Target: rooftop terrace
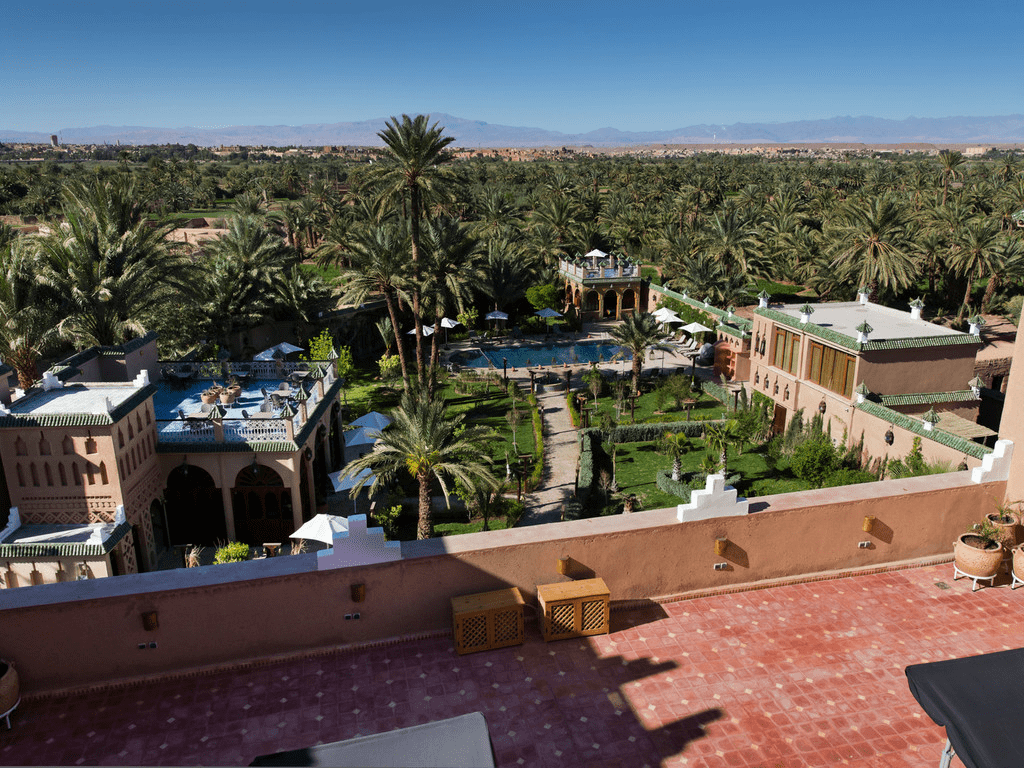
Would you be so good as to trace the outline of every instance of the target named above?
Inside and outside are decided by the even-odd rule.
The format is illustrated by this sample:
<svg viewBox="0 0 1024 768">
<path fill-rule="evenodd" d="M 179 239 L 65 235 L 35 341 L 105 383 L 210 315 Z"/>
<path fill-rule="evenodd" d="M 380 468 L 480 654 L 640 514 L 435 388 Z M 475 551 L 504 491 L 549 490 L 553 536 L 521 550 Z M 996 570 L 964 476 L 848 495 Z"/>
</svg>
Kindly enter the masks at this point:
<svg viewBox="0 0 1024 768">
<path fill-rule="evenodd" d="M 952 581 L 952 565 L 944 564 L 736 593 L 614 612 L 611 635 L 545 644 L 529 619 L 526 645 L 459 657 L 447 635 L 358 650 L 346 649 L 77 694 L 26 700 L 12 717 L 13 728 L 0 743 L 0 764 L 81 764 L 246 765 L 257 755 L 386 731 L 475 711 L 484 712 L 499 766 L 668 765 L 695 767 L 799 768 L 832 765 L 933 768 L 946 736 L 922 711 L 909 692 L 903 670 L 907 665 L 1018 647 L 1024 603 L 1006 587 L 971 592 L 969 581 Z"/>
</svg>

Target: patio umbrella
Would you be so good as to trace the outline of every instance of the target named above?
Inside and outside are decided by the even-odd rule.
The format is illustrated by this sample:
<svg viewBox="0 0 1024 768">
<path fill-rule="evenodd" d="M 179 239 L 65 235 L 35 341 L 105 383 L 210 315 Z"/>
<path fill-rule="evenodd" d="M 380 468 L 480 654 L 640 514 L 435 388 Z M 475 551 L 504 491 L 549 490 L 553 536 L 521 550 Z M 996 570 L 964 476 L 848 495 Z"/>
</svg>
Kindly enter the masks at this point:
<svg viewBox="0 0 1024 768">
<path fill-rule="evenodd" d="M 451 319 L 447 317 L 443 317 L 440 322 L 441 327 L 445 328 L 445 344 L 447 345 L 448 341 L 447 334 L 447 329 L 451 328 L 455 328 L 456 326 L 460 325 L 459 321 Z"/>
<path fill-rule="evenodd" d="M 508 320 L 509 316 L 505 313 L 497 310 L 489 313 L 485 316 L 485 319 L 490 320 Z"/>
<path fill-rule="evenodd" d="M 343 517 L 321 513 L 316 515 L 288 537 L 294 539 L 302 539 L 322 542 L 333 546 L 335 533 L 348 531 L 348 520 Z"/>
<path fill-rule="evenodd" d="M 596 248 L 585 254 L 585 258 L 602 258 L 608 255 L 608 254 Z"/>
<path fill-rule="evenodd" d="M 562 314 L 550 308 L 546 308 L 534 313 L 537 316 L 544 318 L 549 318 L 562 317 Z"/>
<path fill-rule="evenodd" d="M 391 424 L 392 420 L 385 415 L 375 411 L 372 411 L 359 418 L 352 421 L 351 425 L 357 427 L 366 428 L 372 430 L 380 431 Z"/>
<path fill-rule="evenodd" d="M 427 337 L 433 334 L 434 330 L 433 326 L 424 325 L 422 326 L 423 336 Z M 415 335 L 416 329 L 414 328 L 407 331 L 407 335 Z"/>
<path fill-rule="evenodd" d="M 341 492 L 351 490 L 361 479 L 368 478 L 371 482 L 375 482 L 376 478 L 369 468 L 359 471 L 354 475 L 347 476 L 343 478 L 341 476 L 344 470 L 327 474 L 336 492 Z M 353 498 L 353 514 L 358 513 L 357 498 Z"/>
<path fill-rule="evenodd" d="M 279 352 L 283 355 L 299 351 L 303 351 L 303 348 L 294 345 L 287 342 L 283 342 L 260 352 L 254 356 L 253 360 L 267 361 L 274 360 L 275 352 Z"/>
<path fill-rule="evenodd" d="M 380 437 L 380 430 L 363 427 L 355 430 L 349 430 L 344 432 L 344 443 L 346 447 L 366 445 L 374 445 Z"/>
<path fill-rule="evenodd" d="M 713 330 L 695 321 L 683 326 L 682 330 L 683 330 L 691 334 L 695 334 L 699 332 L 709 332 Z"/>
<path fill-rule="evenodd" d="M 672 310 L 663 307 L 657 310 L 652 314 L 659 322 L 666 323 L 670 321 L 681 321 L 677 314 Z"/>
</svg>

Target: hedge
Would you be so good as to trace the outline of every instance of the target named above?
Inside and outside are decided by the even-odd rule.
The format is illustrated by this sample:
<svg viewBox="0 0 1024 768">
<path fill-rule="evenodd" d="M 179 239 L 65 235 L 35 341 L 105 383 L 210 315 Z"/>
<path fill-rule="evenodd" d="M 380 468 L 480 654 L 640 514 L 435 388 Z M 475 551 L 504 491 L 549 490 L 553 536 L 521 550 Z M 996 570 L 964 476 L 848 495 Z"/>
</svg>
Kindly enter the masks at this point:
<svg viewBox="0 0 1024 768">
<path fill-rule="evenodd" d="M 571 423 L 574 428 L 579 428 L 581 421 L 581 415 L 576 402 L 576 395 L 580 390 L 569 390 L 566 395 L 567 405 Z"/>
<path fill-rule="evenodd" d="M 527 397 L 532 409 L 532 420 L 534 432 L 535 444 L 534 463 L 530 474 L 526 480 L 526 490 L 530 491 L 539 486 L 543 478 L 544 460 L 544 450 L 543 423 L 536 396 L 532 392 Z"/>
<path fill-rule="evenodd" d="M 680 482 L 671 479 L 671 469 L 658 470 L 656 477 L 656 485 L 662 491 L 683 499 L 685 504 L 690 502 L 692 491 L 706 488 L 706 475 L 699 472 L 682 473 Z M 741 478 L 741 474 L 737 473 L 726 477 L 725 486 L 735 486 Z"/>
<path fill-rule="evenodd" d="M 733 401 L 733 393 L 721 385 L 711 380 L 701 381 L 701 390 L 725 405 L 727 410 L 734 410 Z"/>
</svg>

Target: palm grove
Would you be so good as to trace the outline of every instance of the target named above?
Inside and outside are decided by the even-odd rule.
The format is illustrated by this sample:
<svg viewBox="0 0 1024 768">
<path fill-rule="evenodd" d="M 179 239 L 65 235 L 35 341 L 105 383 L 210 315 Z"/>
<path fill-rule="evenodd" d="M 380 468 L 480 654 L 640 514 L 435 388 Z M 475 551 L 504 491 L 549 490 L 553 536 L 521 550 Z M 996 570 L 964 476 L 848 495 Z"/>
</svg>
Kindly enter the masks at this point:
<svg viewBox="0 0 1024 768">
<path fill-rule="evenodd" d="M 557 257 L 600 249 L 624 254 L 648 266 L 648 277 L 724 306 L 750 303 L 760 287 L 804 286 L 823 300 L 849 300 L 861 285 L 879 302 L 900 306 L 917 297 L 955 323 L 978 311 L 1002 311 L 1015 322 L 1020 313 L 1024 260 L 1016 214 L 1024 209 L 1024 175 L 1012 151 L 969 162 L 958 152 L 821 161 L 707 154 L 673 161 L 618 157 L 515 163 L 479 159 L 451 162 L 450 137 L 423 115 L 391 119 L 379 135 L 385 145 L 375 158 L 285 158 L 268 155 L 211 160 L 158 148 L 123 148 L 116 162 L 0 167 L 0 213 L 42 216 L 50 234 L 22 238 L 4 224 L 0 230 L 2 354 L 25 387 L 38 377 L 37 359 L 62 345 L 119 344 L 146 329 L 159 331 L 164 357 L 207 343 L 226 345 L 233 334 L 270 319 L 293 319 L 298 327 L 312 328 L 321 309 L 381 296 L 386 304 L 385 345 L 398 355 L 404 394 L 400 433 L 420 435 L 377 468 L 384 479 L 406 470 L 418 480 L 421 500 L 419 535 L 430 535 L 429 486 L 447 477 L 485 485 L 493 480 L 486 468 L 471 461 L 476 433 L 431 411 L 440 333 L 425 338 L 422 327 L 457 314 L 471 324 L 492 308 L 523 316 L 532 312 L 527 289 L 546 286 L 558 304 Z M 175 212 L 214 209 L 227 220 L 227 234 L 200 247 L 172 243 L 165 239 Z"/>
</svg>

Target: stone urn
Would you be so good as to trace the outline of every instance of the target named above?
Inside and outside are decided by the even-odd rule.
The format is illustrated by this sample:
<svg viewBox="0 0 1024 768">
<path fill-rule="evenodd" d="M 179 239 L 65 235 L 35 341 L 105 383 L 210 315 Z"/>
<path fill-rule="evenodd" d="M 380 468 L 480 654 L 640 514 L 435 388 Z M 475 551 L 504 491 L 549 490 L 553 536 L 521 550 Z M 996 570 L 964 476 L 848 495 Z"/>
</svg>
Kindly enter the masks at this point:
<svg viewBox="0 0 1024 768">
<path fill-rule="evenodd" d="M 20 699 L 20 685 L 18 673 L 13 662 L 0 659 L 0 716 L 7 714 L 16 707 Z"/>
<path fill-rule="evenodd" d="M 985 517 L 998 532 L 998 539 L 1007 554 L 1022 542 L 1020 531 L 1020 521 L 1017 514 L 1009 511 L 1002 511 L 989 514 Z"/>
<path fill-rule="evenodd" d="M 966 575 L 977 578 L 988 578 L 996 575 L 1002 563 L 1004 551 L 1002 546 L 998 540 L 991 540 L 971 532 L 967 532 L 959 536 L 954 545 L 954 555 L 956 568 Z"/>
</svg>

